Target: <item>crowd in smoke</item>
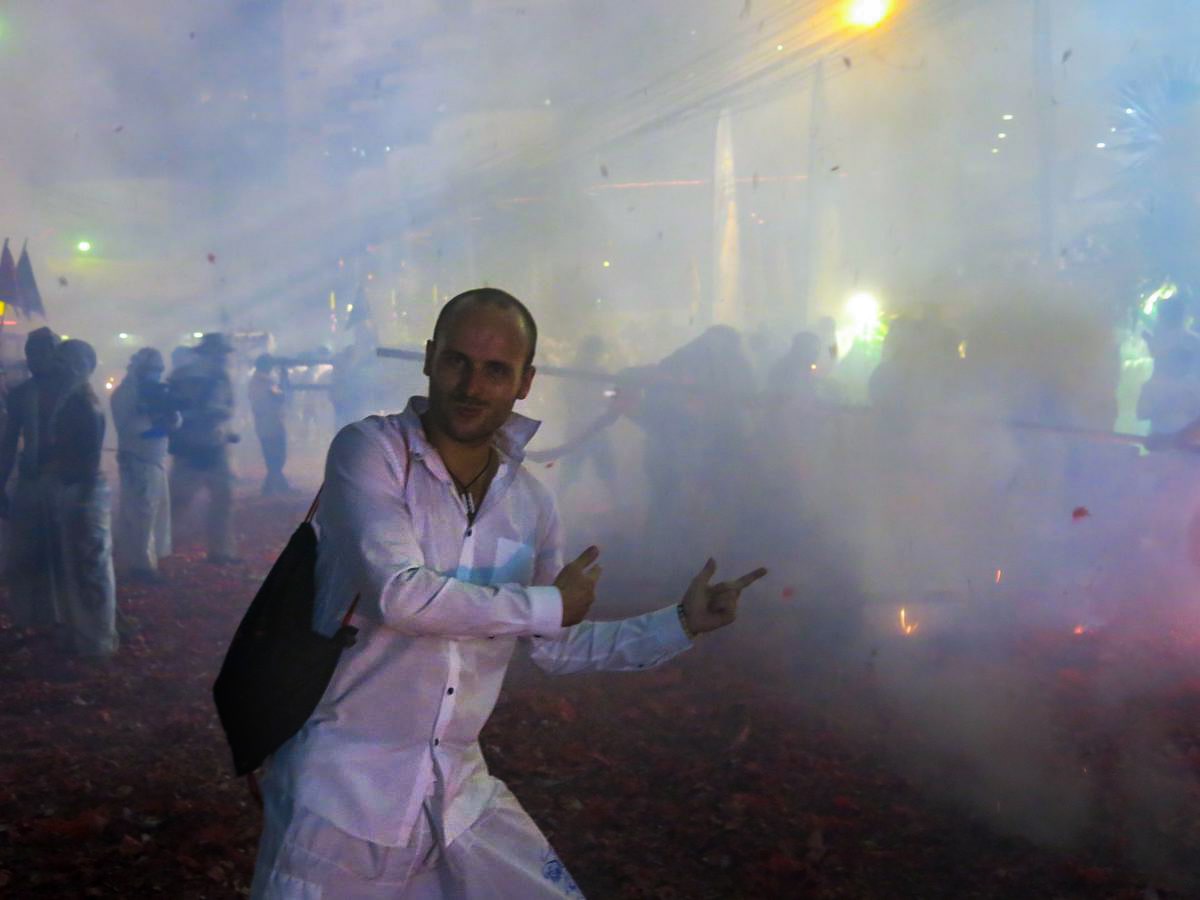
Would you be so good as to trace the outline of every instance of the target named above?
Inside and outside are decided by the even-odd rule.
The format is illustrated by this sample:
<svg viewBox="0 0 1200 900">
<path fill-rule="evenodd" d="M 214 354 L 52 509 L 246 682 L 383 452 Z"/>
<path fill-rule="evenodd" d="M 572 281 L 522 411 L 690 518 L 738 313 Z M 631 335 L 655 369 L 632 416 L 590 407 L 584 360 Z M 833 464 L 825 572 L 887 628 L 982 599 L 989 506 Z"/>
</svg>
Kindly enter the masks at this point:
<svg viewBox="0 0 1200 900">
<path fill-rule="evenodd" d="M 625 416 L 543 474 L 561 488 L 572 535 L 608 547 L 607 612 L 642 608 L 647 584 L 678 579 L 709 552 L 732 569 L 757 561 L 771 568 L 770 585 L 738 638 L 739 666 L 793 678 L 800 708 L 828 717 L 865 742 L 889 721 L 887 751 L 906 774 L 1002 830 L 1059 847 L 1077 846 L 1124 817 L 1145 830 L 1177 813 L 1196 776 L 1166 751 L 1160 724 L 1131 713 L 1136 696 L 1178 675 L 1135 653 L 1086 690 L 1104 711 L 1083 733 L 1047 691 L 1045 673 L 1075 666 L 1071 641 L 1124 640 L 1154 646 L 1200 631 L 1190 590 L 1195 577 L 1189 524 L 1195 514 L 1194 461 L 1174 437 L 1200 414 L 1200 380 L 1188 297 L 1177 296 L 1132 331 L 1100 322 L 1093 305 L 1059 283 L 1053 309 L 1044 308 L 1045 285 L 964 299 L 969 313 L 952 320 L 925 309 L 886 322 L 880 363 L 866 372 L 866 406 L 847 401 L 864 387 L 840 379 L 859 377 L 848 352 L 804 331 L 758 380 L 744 337 L 719 326 L 657 363 L 620 372 L 613 399 L 591 398 L 600 421 L 607 402 Z M 1123 345 L 1132 335 L 1148 344 L 1157 374 L 1140 389 L 1151 453 L 1139 435 L 1114 432 Z M 1150 840 L 1128 849 L 1138 863 L 1179 875 L 1179 860 Z M 1121 762 L 1104 771 L 1079 750 L 1087 742 L 1111 742 Z M 878 704 L 865 711 L 844 682 L 867 680 Z M 1125 804 L 1114 809 L 1099 799 L 1116 784 Z"/>
</svg>

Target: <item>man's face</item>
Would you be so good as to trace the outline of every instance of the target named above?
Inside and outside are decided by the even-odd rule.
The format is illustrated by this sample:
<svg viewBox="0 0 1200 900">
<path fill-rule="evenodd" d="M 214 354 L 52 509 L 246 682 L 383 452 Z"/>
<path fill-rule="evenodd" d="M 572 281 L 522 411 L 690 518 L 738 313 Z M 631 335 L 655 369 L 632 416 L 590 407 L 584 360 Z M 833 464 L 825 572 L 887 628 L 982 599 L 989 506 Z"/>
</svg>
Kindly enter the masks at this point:
<svg viewBox="0 0 1200 900">
<path fill-rule="evenodd" d="M 56 362 L 55 344 L 48 342 L 37 342 L 28 344 L 26 351 L 26 359 L 31 375 L 40 378 L 55 374 Z"/>
<path fill-rule="evenodd" d="M 476 445 L 484 443 L 506 422 L 516 401 L 528 395 L 535 369 L 525 364 L 529 349 L 527 336 L 517 312 L 482 303 L 469 303 L 457 311 L 445 325 L 437 342 L 427 342 L 424 373 L 429 377 L 429 416 L 439 430 L 457 442 Z"/>
</svg>

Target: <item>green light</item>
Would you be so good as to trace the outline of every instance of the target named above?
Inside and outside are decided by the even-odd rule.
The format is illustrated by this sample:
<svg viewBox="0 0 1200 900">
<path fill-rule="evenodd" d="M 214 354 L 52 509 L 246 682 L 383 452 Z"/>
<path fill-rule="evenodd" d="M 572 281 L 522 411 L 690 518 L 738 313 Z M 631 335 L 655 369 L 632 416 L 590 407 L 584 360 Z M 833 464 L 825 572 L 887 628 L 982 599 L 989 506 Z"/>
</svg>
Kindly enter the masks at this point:
<svg viewBox="0 0 1200 900">
<path fill-rule="evenodd" d="M 1174 297 L 1178 290 L 1177 285 L 1172 282 L 1167 281 L 1147 297 L 1143 305 L 1143 313 L 1148 316 L 1153 314 L 1158 302 L 1164 300 Z"/>
<path fill-rule="evenodd" d="M 77 246 L 78 251 L 82 253 L 86 253 L 90 252 L 92 248 L 92 244 L 88 241 L 84 240 L 79 242 Z"/>
</svg>

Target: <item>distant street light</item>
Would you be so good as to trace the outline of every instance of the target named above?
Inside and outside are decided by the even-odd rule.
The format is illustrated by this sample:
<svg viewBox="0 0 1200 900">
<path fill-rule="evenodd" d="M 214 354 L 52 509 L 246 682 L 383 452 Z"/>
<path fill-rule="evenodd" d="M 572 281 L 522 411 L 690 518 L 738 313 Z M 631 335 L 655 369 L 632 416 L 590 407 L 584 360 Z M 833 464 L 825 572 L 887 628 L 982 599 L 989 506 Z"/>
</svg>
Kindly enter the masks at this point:
<svg viewBox="0 0 1200 900">
<path fill-rule="evenodd" d="M 77 243 L 77 250 L 82 253 L 86 253 L 90 252 L 92 248 L 92 244 L 88 241 L 84 240 Z"/>
</svg>

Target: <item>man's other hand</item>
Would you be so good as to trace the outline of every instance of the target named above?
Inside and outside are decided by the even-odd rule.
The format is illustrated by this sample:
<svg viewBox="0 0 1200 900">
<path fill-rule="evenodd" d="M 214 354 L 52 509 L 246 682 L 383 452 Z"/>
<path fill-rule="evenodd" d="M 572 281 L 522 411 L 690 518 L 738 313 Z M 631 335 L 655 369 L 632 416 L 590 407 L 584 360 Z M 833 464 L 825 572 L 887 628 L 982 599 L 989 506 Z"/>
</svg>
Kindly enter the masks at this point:
<svg viewBox="0 0 1200 900">
<path fill-rule="evenodd" d="M 683 611 L 687 628 L 695 634 L 705 633 L 735 622 L 740 594 L 746 587 L 768 574 L 766 568 L 759 568 L 732 581 L 709 584 L 716 570 L 716 563 L 711 557 L 691 582 L 682 601 Z"/>
<path fill-rule="evenodd" d="M 561 591 L 563 607 L 563 627 L 569 627 L 579 623 L 584 619 L 595 598 L 595 587 L 603 569 L 599 566 L 593 565 L 599 556 L 599 549 L 591 545 L 580 556 L 565 566 L 554 581 L 554 585 Z"/>
</svg>

